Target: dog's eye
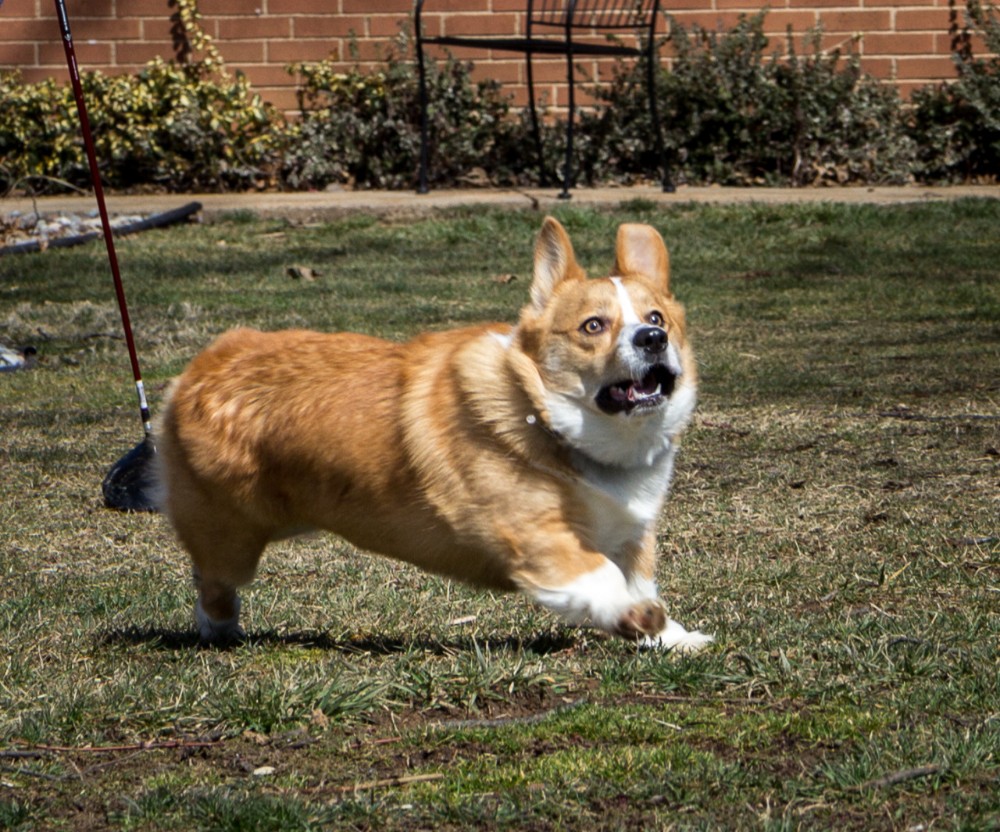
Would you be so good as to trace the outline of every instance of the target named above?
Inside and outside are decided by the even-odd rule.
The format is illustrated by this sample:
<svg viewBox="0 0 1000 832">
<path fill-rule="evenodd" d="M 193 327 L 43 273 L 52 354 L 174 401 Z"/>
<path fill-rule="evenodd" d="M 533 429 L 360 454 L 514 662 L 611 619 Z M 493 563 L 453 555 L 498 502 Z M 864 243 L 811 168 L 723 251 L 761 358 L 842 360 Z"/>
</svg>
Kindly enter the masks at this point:
<svg viewBox="0 0 1000 832">
<path fill-rule="evenodd" d="M 605 321 L 598 317 L 590 317 L 580 326 L 580 330 L 585 333 L 591 335 L 596 335 L 602 333 L 606 327 Z"/>
<path fill-rule="evenodd" d="M 647 317 L 647 321 L 651 326 L 663 327 L 665 320 L 663 316 L 660 312 L 653 310 Z"/>
</svg>

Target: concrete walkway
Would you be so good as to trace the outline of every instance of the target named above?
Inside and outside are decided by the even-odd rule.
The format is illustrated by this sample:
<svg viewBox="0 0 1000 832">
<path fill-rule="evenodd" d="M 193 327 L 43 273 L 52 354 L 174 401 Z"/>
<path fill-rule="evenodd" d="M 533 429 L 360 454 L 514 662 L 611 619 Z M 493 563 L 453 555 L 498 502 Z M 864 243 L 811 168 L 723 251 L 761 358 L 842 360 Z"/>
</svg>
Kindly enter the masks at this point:
<svg viewBox="0 0 1000 832">
<path fill-rule="evenodd" d="M 359 212 L 381 216 L 406 217 L 427 215 L 440 210 L 463 206 L 484 206 L 547 211 L 563 205 L 587 205 L 611 208 L 637 199 L 664 205 L 691 203 L 750 203 L 773 204 L 819 202 L 865 204 L 896 204 L 950 200 L 969 197 L 1000 199 L 1000 185 L 982 186 L 921 187 L 767 188 L 680 187 L 674 194 L 664 194 L 657 187 L 583 188 L 575 190 L 570 204 L 558 199 L 556 188 L 515 190 L 498 189 L 443 190 L 420 196 L 411 191 L 342 191 L 291 193 L 173 194 L 107 196 L 108 209 L 111 214 L 137 214 L 160 213 L 196 200 L 202 204 L 204 218 L 210 220 L 234 211 L 250 211 L 262 217 L 280 216 L 303 221 L 335 218 Z M 35 211 L 84 213 L 97 207 L 94 196 L 0 199 L 0 215 L 16 211 L 28 213 Z"/>
</svg>

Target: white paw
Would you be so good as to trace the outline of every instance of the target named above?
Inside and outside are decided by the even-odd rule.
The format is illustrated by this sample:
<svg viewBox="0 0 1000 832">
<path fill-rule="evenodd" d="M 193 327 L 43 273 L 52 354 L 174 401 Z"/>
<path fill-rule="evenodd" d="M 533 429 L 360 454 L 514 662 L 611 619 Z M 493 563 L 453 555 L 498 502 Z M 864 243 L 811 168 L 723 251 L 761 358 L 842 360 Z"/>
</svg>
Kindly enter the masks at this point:
<svg viewBox="0 0 1000 832">
<path fill-rule="evenodd" d="M 686 654 L 694 653 L 704 648 L 714 640 L 714 636 L 695 631 L 688 631 L 680 624 L 673 620 L 668 620 L 667 626 L 656 636 L 646 637 L 642 642 L 642 646 L 653 649 L 670 650 Z"/>
<path fill-rule="evenodd" d="M 218 621 L 210 618 L 203 608 L 199 599 L 195 607 L 195 619 L 201 641 L 207 644 L 229 644 L 244 640 L 247 635 L 239 623 L 240 609 L 240 600 L 237 596 L 235 606 L 235 614 L 229 619 Z"/>
</svg>

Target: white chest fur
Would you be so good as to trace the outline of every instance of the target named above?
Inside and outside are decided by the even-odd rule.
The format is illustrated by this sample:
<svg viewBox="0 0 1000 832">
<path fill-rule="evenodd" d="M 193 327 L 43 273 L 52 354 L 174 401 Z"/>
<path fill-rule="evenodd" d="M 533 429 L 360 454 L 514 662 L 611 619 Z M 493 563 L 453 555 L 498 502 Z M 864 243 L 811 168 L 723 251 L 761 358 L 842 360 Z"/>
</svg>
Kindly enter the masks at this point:
<svg viewBox="0 0 1000 832">
<path fill-rule="evenodd" d="M 649 466 L 622 468 L 597 463 L 581 454 L 574 455 L 574 464 L 583 476 L 577 487 L 581 502 L 587 508 L 594 544 L 600 551 L 614 560 L 626 545 L 638 543 L 657 519 L 668 490 L 673 471 L 675 449 L 671 445 Z"/>
</svg>

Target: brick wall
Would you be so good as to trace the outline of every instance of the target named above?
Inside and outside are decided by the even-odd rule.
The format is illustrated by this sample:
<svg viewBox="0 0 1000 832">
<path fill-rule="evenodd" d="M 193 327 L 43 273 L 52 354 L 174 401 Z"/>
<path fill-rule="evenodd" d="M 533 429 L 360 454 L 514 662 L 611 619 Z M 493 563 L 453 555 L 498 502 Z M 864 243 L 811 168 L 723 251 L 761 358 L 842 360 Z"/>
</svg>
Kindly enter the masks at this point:
<svg viewBox="0 0 1000 832">
<path fill-rule="evenodd" d="M 315 61 L 330 57 L 348 66 L 352 61 L 352 42 L 362 63 L 375 66 L 380 52 L 411 20 L 413 0 L 200 0 L 202 23 L 230 68 L 243 71 L 263 97 L 285 111 L 296 108 L 295 81 L 283 68 L 293 61 Z M 963 20 L 964 2 L 949 7 L 949 0 L 773 0 L 766 22 L 774 47 L 782 43 L 787 26 L 791 26 L 799 44 L 807 29 L 821 23 L 826 47 L 855 44 L 866 69 L 880 79 L 896 82 L 904 93 L 923 83 L 954 78 L 949 27 Z M 175 9 L 170 0 L 66 0 L 81 70 L 134 71 L 156 56 L 168 59 L 177 55 Z M 63 79 L 66 71 L 53 3 L 48 0 L 8 0 L 0 6 L 0 69 L 19 68 L 28 82 L 51 76 Z M 522 31 L 521 0 L 426 0 L 425 25 L 428 33 L 466 34 Z M 741 13 L 753 13 L 761 7 L 744 0 L 670 0 L 668 10 L 680 23 L 716 29 L 732 27 Z M 500 80 L 520 105 L 525 102 L 523 56 L 454 50 L 456 55 L 476 61 L 476 72 Z M 564 68 L 560 59 L 538 59 L 536 81 L 548 102 L 563 102 Z M 606 63 L 582 62 L 583 69 L 598 80 L 610 69 Z"/>
</svg>

